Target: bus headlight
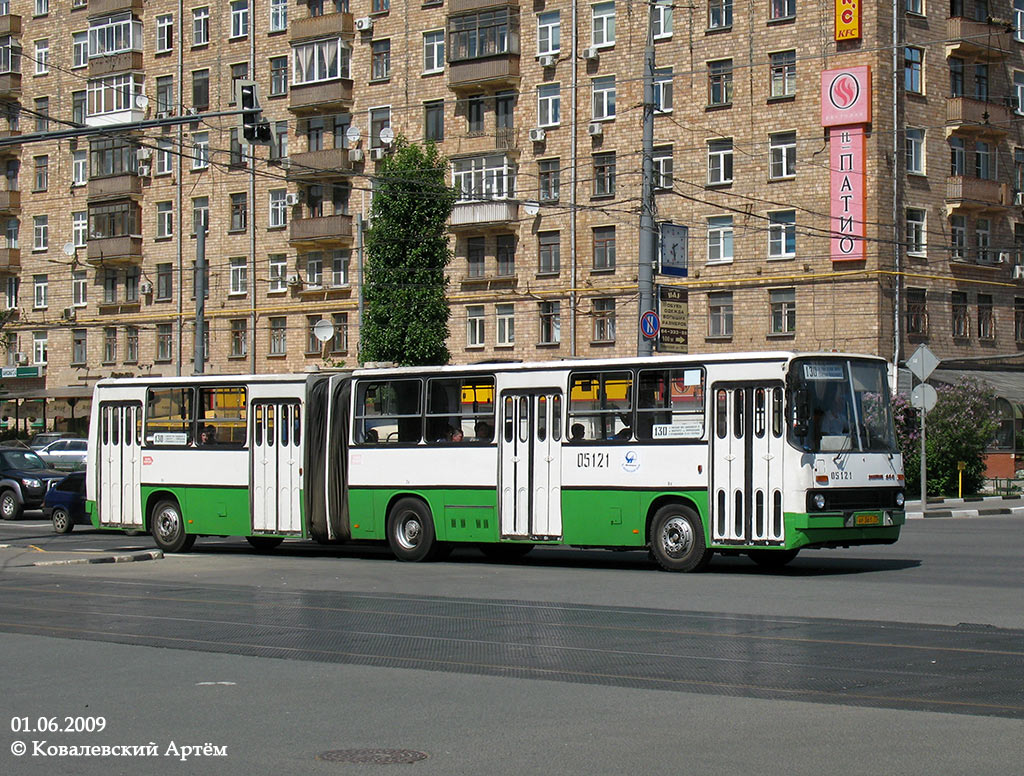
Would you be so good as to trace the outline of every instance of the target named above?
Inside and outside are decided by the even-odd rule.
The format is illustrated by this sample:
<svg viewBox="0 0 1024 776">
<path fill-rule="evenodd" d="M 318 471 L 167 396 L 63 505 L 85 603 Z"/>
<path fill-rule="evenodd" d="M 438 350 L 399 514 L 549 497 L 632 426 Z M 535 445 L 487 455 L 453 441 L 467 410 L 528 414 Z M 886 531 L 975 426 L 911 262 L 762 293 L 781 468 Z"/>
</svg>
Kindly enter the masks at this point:
<svg viewBox="0 0 1024 776">
<path fill-rule="evenodd" d="M 897 491 L 895 495 L 895 506 L 900 509 L 904 508 L 905 498 L 905 494 L 901 491 Z"/>
<path fill-rule="evenodd" d="M 814 495 L 812 500 L 815 507 L 819 510 L 824 510 L 826 502 L 824 495 L 820 493 Z"/>
</svg>

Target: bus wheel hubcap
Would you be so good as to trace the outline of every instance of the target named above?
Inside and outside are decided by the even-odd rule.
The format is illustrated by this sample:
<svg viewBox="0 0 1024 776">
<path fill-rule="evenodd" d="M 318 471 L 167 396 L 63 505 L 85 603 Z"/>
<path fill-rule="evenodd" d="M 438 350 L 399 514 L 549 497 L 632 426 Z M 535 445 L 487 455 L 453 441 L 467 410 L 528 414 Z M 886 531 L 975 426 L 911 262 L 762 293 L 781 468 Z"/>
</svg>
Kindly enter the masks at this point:
<svg viewBox="0 0 1024 776">
<path fill-rule="evenodd" d="M 160 516 L 158 523 L 159 530 L 162 537 L 171 537 L 176 533 L 178 524 L 177 517 L 174 513 L 165 511 Z"/>
<path fill-rule="evenodd" d="M 667 521 L 663 529 L 662 539 L 664 548 L 669 555 L 677 557 L 686 554 L 693 544 L 694 539 L 692 527 L 688 521 L 680 517 L 675 517 Z"/>
<path fill-rule="evenodd" d="M 408 518 L 399 525 L 398 540 L 402 547 L 408 549 L 416 548 L 422 536 L 422 527 L 418 519 L 414 518 Z"/>
</svg>

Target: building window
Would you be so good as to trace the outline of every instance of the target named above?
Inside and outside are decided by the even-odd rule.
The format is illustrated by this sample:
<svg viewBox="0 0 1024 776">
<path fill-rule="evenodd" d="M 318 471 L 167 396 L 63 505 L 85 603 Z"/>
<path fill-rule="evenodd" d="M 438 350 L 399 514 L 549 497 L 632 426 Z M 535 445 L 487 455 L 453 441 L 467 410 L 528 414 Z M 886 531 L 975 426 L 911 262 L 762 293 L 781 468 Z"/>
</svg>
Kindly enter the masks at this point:
<svg viewBox="0 0 1024 776">
<path fill-rule="evenodd" d="M 978 218 L 975 222 L 975 231 L 976 259 L 978 263 L 990 263 L 992 258 L 991 247 L 991 221 L 986 218 Z"/>
<path fill-rule="evenodd" d="M 192 73 L 193 108 L 198 111 L 206 111 L 209 107 L 209 70 L 204 69 Z"/>
<path fill-rule="evenodd" d="M 911 93 L 919 94 L 923 93 L 922 71 L 923 55 L 923 50 L 919 48 L 907 46 L 904 50 L 904 88 L 906 92 Z"/>
<path fill-rule="evenodd" d="M 925 134 L 923 129 L 911 128 L 907 128 L 905 132 L 906 166 L 908 174 L 924 174 L 924 142 Z"/>
<path fill-rule="evenodd" d="M 372 42 L 371 67 L 371 80 L 387 80 L 390 76 L 390 40 L 377 40 Z"/>
<path fill-rule="evenodd" d="M 925 224 L 926 214 L 925 209 L 910 208 L 906 209 L 906 250 L 909 255 L 925 256 L 926 246 L 925 240 L 926 228 Z"/>
<path fill-rule="evenodd" d="M 20 284 L 20 279 L 16 276 L 8 276 L 4 285 L 5 299 L 5 309 L 9 310 L 18 308 L 18 296 Z"/>
<path fill-rule="evenodd" d="M 88 65 L 89 49 L 88 31 L 76 32 L 72 34 L 72 68 L 81 68 Z"/>
<path fill-rule="evenodd" d="M 975 174 L 977 178 L 987 180 L 995 180 L 996 176 L 996 159 L 994 146 L 986 142 L 980 141 L 976 143 L 975 156 Z"/>
<path fill-rule="evenodd" d="M 282 96 L 287 93 L 288 83 L 288 61 L 287 57 L 275 57 L 270 59 L 270 96 Z"/>
<path fill-rule="evenodd" d="M 615 298 L 610 298 L 593 299 L 593 342 L 615 342 Z"/>
<path fill-rule="evenodd" d="M 616 262 L 616 237 L 614 225 L 593 228 L 593 270 L 598 271 L 614 270 Z"/>
<path fill-rule="evenodd" d="M 485 274 L 485 237 L 472 237 L 467 239 L 467 274 L 469 278 L 482 278 Z"/>
<path fill-rule="evenodd" d="M 230 278 L 229 276 L 230 287 L 229 294 L 234 295 L 243 295 L 248 293 L 248 272 L 247 261 L 243 256 L 230 259 Z"/>
<path fill-rule="evenodd" d="M 156 175 L 166 175 L 172 173 L 173 146 L 172 141 L 164 139 L 157 139 L 156 162 Z"/>
<path fill-rule="evenodd" d="M 716 106 L 732 104 L 733 75 L 731 58 L 708 63 L 708 91 L 709 106 Z"/>
<path fill-rule="evenodd" d="M 771 334 L 791 334 L 795 332 L 796 322 L 795 289 L 790 288 L 786 289 L 773 289 L 769 291 L 771 322 Z"/>
<path fill-rule="evenodd" d="M 204 232 L 209 230 L 209 198 L 205 197 L 196 197 L 192 199 L 193 209 L 193 230 L 192 234 L 195 235 L 201 228 Z"/>
<path fill-rule="evenodd" d="M 543 274 L 548 273 L 556 273 L 560 272 L 560 232 L 556 231 L 538 233 L 539 263 L 538 272 Z"/>
<path fill-rule="evenodd" d="M 791 178 L 795 176 L 796 150 L 796 132 L 791 132 L 770 135 L 770 178 L 775 179 Z"/>
<path fill-rule="evenodd" d="M 466 307 L 467 323 L 467 347 L 482 347 L 485 343 L 485 317 L 483 305 L 470 305 Z"/>
<path fill-rule="evenodd" d="M 173 281 L 174 275 L 173 264 L 169 263 L 161 263 L 157 265 L 157 277 L 155 297 L 157 301 L 167 301 L 172 299 L 174 282 Z"/>
<path fill-rule="evenodd" d="M 88 216 L 87 211 L 78 211 L 72 213 L 72 243 L 75 248 L 84 248 L 87 246 L 88 232 Z"/>
<path fill-rule="evenodd" d="M 592 79 L 593 109 L 593 120 L 600 120 L 613 119 L 616 114 L 615 100 L 616 96 L 615 76 L 606 76 Z"/>
<path fill-rule="evenodd" d="M 287 18 L 288 0 L 270 0 L 269 32 L 280 32 L 287 29 Z"/>
<path fill-rule="evenodd" d="M 733 299 L 732 292 L 716 292 L 708 294 L 708 337 L 731 337 L 733 333 Z"/>
<path fill-rule="evenodd" d="M 966 153 L 964 140 L 959 137 L 953 136 L 949 138 L 950 154 L 950 176 L 961 176 L 965 175 L 966 165 Z"/>
<path fill-rule="evenodd" d="M 156 80 L 156 110 L 159 115 L 170 115 L 174 113 L 175 104 L 173 76 L 159 76 Z"/>
<path fill-rule="evenodd" d="M 35 40 L 35 75 L 41 75 L 49 73 L 49 54 L 50 48 L 48 39 Z"/>
<path fill-rule="evenodd" d="M 39 97 L 34 100 L 35 120 L 35 127 L 37 132 L 45 132 L 49 131 L 49 97 Z M 101 89 L 104 82 L 99 82 L 90 82 L 89 90 L 93 90 L 93 83 L 98 83 Z"/>
<path fill-rule="evenodd" d="M 44 251 L 48 249 L 48 215 L 33 216 L 34 228 L 34 235 L 33 250 L 38 251 Z"/>
<path fill-rule="evenodd" d="M 552 55 L 560 53 L 560 13 L 556 11 L 537 14 L 537 55 Z"/>
<path fill-rule="evenodd" d="M 87 113 L 87 93 L 85 90 L 72 92 L 72 123 L 80 125 L 85 124 Z"/>
<path fill-rule="evenodd" d="M 613 196 L 615 192 L 616 180 L 616 157 L 614 152 L 606 152 L 593 155 L 594 177 L 594 197 Z"/>
<path fill-rule="evenodd" d="M 34 9 L 34 16 L 44 16 L 48 14 L 49 10 L 49 0 L 35 0 Z"/>
<path fill-rule="evenodd" d="M 351 47 L 339 38 L 313 41 L 292 46 L 293 74 L 293 85 L 302 85 L 334 80 L 350 77 Z"/>
<path fill-rule="evenodd" d="M 209 166 L 210 155 L 209 148 L 209 132 L 197 132 L 192 135 L 193 152 L 192 155 L 192 170 L 206 170 Z"/>
<path fill-rule="evenodd" d="M 795 17 L 796 13 L 795 7 L 796 5 L 796 0 L 769 0 L 769 19 L 776 20 L 789 19 Z"/>
<path fill-rule="evenodd" d="M 39 309 L 48 307 L 48 275 L 44 274 L 40 274 L 33 277 L 34 283 L 34 293 L 33 304 L 34 308 Z"/>
<path fill-rule="evenodd" d="M 370 135 L 369 139 L 371 148 L 377 148 L 383 145 L 379 135 L 384 128 L 390 128 L 390 107 L 381 107 L 369 109 L 369 119 Z"/>
<path fill-rule="evenodd" d="M 231 210 L 230 231 L 244 231 L 247 227 L 247 216 L 248 212 L 247 199 L 247 195 L 245 192 L 230 194 Z"/>
<path fill-rule="evenodd" d="M 104 332 L 104 341 L 103 362 L 107 364 L 115 363 L 117 356 L 117 331 L 116 327 L 105 327 Z"/>
<path fill-rule="evenodd" d="M 954 338 L 964 339 L 969 337 L 970 327 L 967 294 L 964 292 L 951 292 L 952 334 Z"/>
<path fill-rule="evenodd" d="M 1016 297 L 1014 304 L 1014 334 L 1016 343 L 1024 343 L 1024 298 Z"/>
<path fill-rule="evenodd" d="M 707 218 L 707 263 L 730 263 L 733 259 L 733 216 L 717 216 Z"/>
<path fill-rule="evenodd" d="M 453 160 L 453 183 L 458 193 L 459 201 L 504 199 L 514 195 L 515 172 L 509 159 L 503 155 L 492 155 Z"/>
<path fill-rule="evenodd" d="M 597 47 L 606 47 L 614 45 L 616 32 L 615 27 L 615 2 L 604 2 L 592 6 L 592 44 Z"/>
<path fill-rule="evenodd" d="M 496 316 L 496 346 L 503 347 L 508 347 L 514 345 L 515 340 L 514 333 L 514 305 L 509 303 L 507 304 L 499 304 L 495 306 Z"/>
<path fill-rule="evenodd" d="M 305 260 L 306 272 L 305 282 L 308 287 L 313 288 L 321 288 L 323 283 L 323 255 L 319 251 L 306 254 Z"/>
<path fill-rule="evenodd" d="M 287 288 L 287 256 L 284 254 L 270 254 L 268 257 L 268 292 L 284 292 Z"/>
<path fill-rule="evenodd" d="M 331 354 L 339 354 L 346 353 L 348 349 L 348 317 L 347 313 L 333 313 L 331 319 L 334 326 L 334 335 L 328 344 L 328 349 Z"/>
<path fill-rule="evenodd" d="M 74 329 L 72 333 L 72 341 L 73 341 L 71 361 L 72 365 L 82 365 L 86 364 L 88 351 L 87 346 L 87 329 Z"/>
<path fill-rule="evenodd" d="M 538 86 L 538 126 L 547 127 L 557 126 L 560 122 L 560 84 L 546 84 Z"/>
<path fill-rule="evenodd" d="M 496 242 L 497 275 L 500 277 L 509 277 L 515 275 L 515 236 L 508 234 L 497 235 Z"/>
<path fill-rule="evenodd" d="M 33 364 L 39 366 L 45 366 L 48 361 L 48 336 L 46 331 L 37 331 L 33 333 Z"/>
<path fill-rule="evenodd" d="M 307 355 L 320 355 L 323 350 L 323 344 L 316 335 L 315 327 L 321 319 L 321 315 L 310 315 L 306 317 L 306 347 L 305 351 Z"/>
<path fill-rule="evenodd" d="M 773 212 L 769 214 L 769 258 L 774 259 L 795 257 L 796 251 L 795 245 L 796 239 L 796 221 L 795 210 Z"/>
<path fill-rule="evenodd" d="M 709 0 L 708 11 L 708 28 L 713 30 L 728 28 L 732 26 L 733 5 L 733 0 Z"/>
<path fill-rule="evenodd" d="M 732 183 L 733 177 L 733 148 L 732 139 L 708 141 L 708 184 L 712 185 Z"/>
<path fill-rule="evenodd" d="M 156 53 L 165 53 L 171 51 L 173 47 L 173 33 L 174 27 L 172 14 L 163 14 L 156 17 Z"/>
<path fill-rule="evenodd" d="M 157 219 L 157 238 L 168 238 L 173 236 L 173 201 L 164 201 L 156 203 Z"/>
<path fill-rule="evenodd" d="M 964 60 L 956 57 L 949 57 L 950 86 L 950 97 L 963 97 L 965 92 L 964 82 Z"/>
<path fill-rule="evenodd" d="M 86 270 L 72 270 L 72 305 L 75 307 L 83 307 L 87 305 L 88 283 Z"/>
<path fill-rule="evenodd" d="M 166 323 L 162 323 L 156 325 L 156 355 L 155 360 L 161 362 L 171 361 L 174 354 L 172 324 Z"/>
<path fill-rule="evenodd" d="M 671 190 L 673 187 L 673 150 L 672 146 L 661 146 L 653 149 L 652 165 L 653 169 L 653 185 L 656 190 Z"/>
<path fill-rule="evenodd" d="M 905 9 L 907 13 L 918 15 L 923 15 L 923 0 L 905 0 Z"/>
<path fill-rule="evenodd" d="M 423 74 L 429 74 L 443 72 L 444 68 L 444 36 L 445 34 L 443 30 L 436 30 L 423 33 Z"/>
<path fill-rule="evenodd" d="M 906 297 L 906 331 L 908 335 L 925 336 L 928 330 L 926 300 L 926 289 L 907 288 Z"/>
<path fill-rule="evenodd" d="M 440 142 L 444 140 L 444 104 L 443 100 L 437 100 L 424 103 L 424 135 L 426 141 Z"/>
<path fill-rule="evenodd" d="M 666 114 L 672 112 L 673 106 L 673 72 L 671 68 L 660 68 L 655 70 L 653 86 L 654 90 L 654 110 L 656 114 Z"/>
<path fill-rule="evenodd" d="M 560 302 L 541 302 L 539 305 L 539 314 L 540 332 L 539 343 L 543 345 L 558 344 L 560 341 Z"/>
<path fill-rule="evenodd" d="M 248 0 L 233 0 L 230 4 L 231 32 L 230 38 L 237 38 L 248 36 L 249 20 L 249 7 Z"/>
<path fill-rule="evenodd" d="M 287 189 L 272 189 L 268 191 L 269 197 L 269 213 L 268 228 L 284 228 L 287 224 L 287 205 L 286 201 Z"/>
<path fill-rule="evenodd" d="M 245 357 L 247 354 L 248 337 L 247 330 L 247 321 L 244 319 L 232 319 L 230 322 L 230 357 L 235 358 Z"/>
<path fill-rule="evenodd" d="M 966 261 L 966 247 L 967 237 L 966 216 L 955 215 L 950 217 L 951 253 L 951 261 Z"/>
<path fill-rule="evenodd" d="M 192 40 L 192 46 L 199 46 L 209 44 L 209 7 L 192 8 L 193 29 Z"/>
<path fill-rule="evenodd" d="M 34 191 L 40 192 L 48 190 L 48 174 L 49 168 L 48 159 L 48 155 L 34 156 Z"/>
<path fill-rule="evenodd" d="M 793 49 L 789 51 L 770 53 L 770 97 L 775 98 L 789 97 L 796 93 L 796 53 Z"/>
<path fill-rule="evenodd" d="M 540 200 L 550 202 L 559 200 L 560 178 L 560 159 L 538 160 L 539 190 Z"/>
<path fill-rule="evenodd" d="M 274 356 L 282 356 L 286 355 L 287 349 L 287 317 L 273 317 L 269 319 L 269 355 Z"/>
<path fill-rule="evenodd" d="M 981 101 L 987 101 L 989 98 L 989 66 L 986 64 L 974 64 L 974 98 Z"/>
<path fill-rule="evenodd" d="M 125 270 L 125 300 L 128 302 L 135 302 L 139 301 L 139 283 L 141 272 L 140 267 L 130 267 Z"/>
<path fill-rule="evenodd" d="M 482 133 L 484 128 L 484 109 L 485 105 L 483 97 L 476 96 L 468 98 L 466 106 L 467 126 L 467 132 L 472 135 L 477 135 Z"/>
</svg>

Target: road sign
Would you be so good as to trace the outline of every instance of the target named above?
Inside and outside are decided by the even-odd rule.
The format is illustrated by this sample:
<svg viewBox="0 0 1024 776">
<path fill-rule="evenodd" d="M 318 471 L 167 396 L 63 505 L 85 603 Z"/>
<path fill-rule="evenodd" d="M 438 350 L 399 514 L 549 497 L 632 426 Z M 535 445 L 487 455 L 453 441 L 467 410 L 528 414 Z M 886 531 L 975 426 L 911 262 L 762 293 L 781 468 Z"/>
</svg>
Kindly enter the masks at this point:
<svg viewBox="0 0 1024 776">
<path fill-rule="evenodd" d="M 686 290 L 674 287 L 660 286 L 657 293 L 660 322 L 660 329 L 657 349 L 661 352 L 669 352 L 686 353 L 688 349 L 687 341 L 688 327 L 688 294 Z"/>
<path fill-rule="evenodd" d="M 640 322 L 641 333 L 645 338 L 650 339 L 656 338 L 660 329 L 660 320 L 656 312 L 652 310 L 648 310 L 641 315 Z"/>
<path fill-rule="evenodd" d="M 929 411 L 934 407 L 937 400 L 937 393 L 934 387 L 926 383 L 921 383 L 912 390 L 911 397 L 911 403 L 913 407 L 921 409 L 925 412 Z"/>
<path fill-rule="evenodd" d="M 926 345 L 921 344 L 910 358 L 906 362 L 907 368 L 922 382 L 926 381 L 931 374 L 938 365 L 940 361 Z"/>
</svg>

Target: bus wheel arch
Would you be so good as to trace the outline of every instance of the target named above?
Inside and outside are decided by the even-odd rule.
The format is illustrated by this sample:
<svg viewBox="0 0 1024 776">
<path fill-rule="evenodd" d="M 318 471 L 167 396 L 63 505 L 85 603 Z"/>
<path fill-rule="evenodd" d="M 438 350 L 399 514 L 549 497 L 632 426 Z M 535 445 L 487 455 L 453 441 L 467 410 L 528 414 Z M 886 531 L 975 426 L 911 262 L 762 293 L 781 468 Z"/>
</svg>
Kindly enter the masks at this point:
<svg viewBox="0 0 1024 776">
<path fill-rule="evenodd" d="M 176 497 L 168 493 L 163 494 L 154 494 L 150 501 L 151 508 L 148 513 L 147 526 L 158 547 L 166 552 L 184 552 L 189 550 L 195 542 L 196 535 L 186 533 L 184 514 Z"/>
<path fill-rule="evenodd" d="M 651 555 L 663 570 L 689 572 L 704 570 L 715 552 L 707 547 L 705 527 L 695 506 L 687 500 L 678 498 L 670 498 L 654 502 L 648 523 L 648 536 Z"/>
<path fill-rule="evenodd" d="M 386 533 L 388 544 L 396 558 L 401 561 L 412 562 L 435 560 L 444 551 L 444 545 L 437 540 L 432 512 L 427 502 L 421 497 L 413 495 L 403 495 L 395 498 L 388 506 L 386 524 Z"/>
</svg>

